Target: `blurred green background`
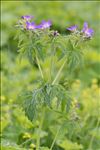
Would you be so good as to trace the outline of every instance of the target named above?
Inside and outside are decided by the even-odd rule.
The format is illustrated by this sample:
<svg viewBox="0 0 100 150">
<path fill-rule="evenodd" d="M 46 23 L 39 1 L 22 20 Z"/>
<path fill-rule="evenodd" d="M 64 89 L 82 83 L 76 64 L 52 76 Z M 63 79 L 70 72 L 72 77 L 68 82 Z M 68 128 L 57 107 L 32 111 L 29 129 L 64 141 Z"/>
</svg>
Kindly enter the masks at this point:
<svg viewBox="0 0 100 150">
<path fill-rule="evenodd" d="M 10 143 L 17 143 L 19 135 L 22 133 L 29 132 L 32 134 L 32 125 L 24 115 L 21 110 L 17 108 L 14 105 L 20 92 L 25 88 L 30 89 L 34 88 L 36 85 L 35 81 L 39 78 L 39 74 L 36 68 L 31 66 L 26 58 L 25 58 L 20 62 L 18 57 L 18 53 L 17 40 L 13 40 L 16 34 L 16 30 L 15 26 L 22 15 L 33 15 L 35 23 L 39 23 L 43 20 L 51 19 L 53 24 L 52 29 L 58 30 L 61 34 L 66 34 L 66 28 L 71 25 L 76 24 L 82 29 L 84 21 L 88 22 L 90 27 L 94 29 L 94 34 L 93 38 L 90 42 L 85 54 L 85 64 L 84 69 L 81 70 L 74 76 L 76 81 L 78 78 L 82 84 L 83 82 L 86 86 L 80 93 L 80 99 L 84 99 L 82 94 L 85 88 L 87 88 L 86 95 L 91 97 L 86 97 L 87 101 L 84 105 L 85 109 L 82 113 L 82 116 L 85 116 L 86 112 L 91 118 L 95 116 L 92 121 L 94 120 L 93 124 L 86 125 L 83 130 L 85 131 L 80 131 L 80 136 L 83 136 L 83 139 L 79 143 L 83 144 L 83 149 L 86 150 L 88 146 L 87 142 L 89 139 L 91 134 L 96 134 L 98 140 L 97 132 L 92 132 L 88 134 L 85 141 L 85 133 L 90 129 L 95 129 L 95 120 L 98 116 L 96 111 L 98 110 L 98 98 L 99 92 L 97 92 L 100 80 L 100 53 L 99 55 L 100 47 L 100 11 L 99 2 L 93 1 L 52 1 L 36 1 L 32 2 L 24 1 L 2 1 L 1 10 L 1 64 L 2 62 L 1 69 L 1 89 L 2 111 L 2 130 L 1 135 L 3 138 L 3 148 L 7 150 L 6 144 L 8 140 L 9 145 L 14 145 Z M 94 145 L 92 150 L 98 150 L 99 144 L 94 139 Z M 44 143 L 48 145 L 50 144 L 52 139 L 51 135 L 51 139 L 47 138 Z M 97 89 L 93 88 L 92 81 L 96 80 L 95 85 Z M 49 132 L 51 133 L 55 130 L 50 127 Z M 62 149 L 55 146 L 55 150 L 62 150 Z M 52 123 L 52 115 L 54 114 L 49 114 Z M 93 108 L 95 114 L 91 115 L 91 114 Z M 43 133 L 43 139 L 46 135 L 47 137 L 46 133 Z M 94 92 L 97 96 L 91 96 Z M 90 105 L 90 101 L 94 106 Z M 68 140 L 64 145 L 68 144 Z M 89 107 L 86 106 L 88 102 Z M 75 149 L 77 150 L 80 148 L 78 147 Z M 72 141 L 77 142 L 75 139 Z M 12 147 L 13 150 L 16 146 Z M 72 150 L 70 147 L 68 150 Z M 25 125 L 23 128 L 23 123 Z M 64 146 L 61 147 L 64 149 Z M 47 123 L 46 129 L 48 125 Z M 89 119 L 88 122 L 89 124 Z M 35 124 L 34 127 L 35 129 Z M 50 139 L 50 143 L 49 142 Z"/>
</svg>

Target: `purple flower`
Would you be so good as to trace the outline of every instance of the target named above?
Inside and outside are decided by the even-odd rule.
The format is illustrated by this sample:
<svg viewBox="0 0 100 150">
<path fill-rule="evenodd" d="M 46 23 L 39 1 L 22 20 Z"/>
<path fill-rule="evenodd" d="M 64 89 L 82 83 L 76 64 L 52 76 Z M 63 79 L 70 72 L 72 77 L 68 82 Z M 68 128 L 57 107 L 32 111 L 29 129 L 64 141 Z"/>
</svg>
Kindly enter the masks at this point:
<svg viewBox="0 0 100 150">
<path fill-rule="evenodd" d="M 42 27 L 41 23 L 40 25 L 37 25 L 36 27 L 37 29 L 41 29 Z"/>
<path fill-rule="evenodd" d="M 21 18 L 26 20 L 27 21 L 31 20 L 33 17 L 34 16 L 28 15 L 24 15 L 26 16 L 22 16 Z"/>
<path fill-rule="evenodd" d="M 43 20 L 40 25 L 37 26 L 37 28 L 42 29 L 50 28 L 50 27 L 52 24 L 50 20 L 46 22 L 46 21 Z"/>
<path fill-rule="evenodd" d="M 88 23 L 86 22 L 84 22 L 84 26 L 83 27 L 82 32 L 85 32 L 88 28 Z"/>
<path fill-rule="evenodd" d="M 32 30 L 36 29 L 36 26 L 34 22 L 26 22 L 26 29 L 28 30 Z"/>
<path fill-rule="evenodd" d="M 84 24 L 83 28 L 81 32 L 84 33 L 85 36 L 89 38 L 90 36 L 91 38 L 94 32 L 93 29 L 89 28 L 88 27 L 88 23 L 86 22 L 84 22 Z"/>
<path fill-rule="evenodd" d="M 66 29 L 72 32 L 76 31 L 77 27 L 77 25 L 74 25 L 69 27 Z"/>
</svg>

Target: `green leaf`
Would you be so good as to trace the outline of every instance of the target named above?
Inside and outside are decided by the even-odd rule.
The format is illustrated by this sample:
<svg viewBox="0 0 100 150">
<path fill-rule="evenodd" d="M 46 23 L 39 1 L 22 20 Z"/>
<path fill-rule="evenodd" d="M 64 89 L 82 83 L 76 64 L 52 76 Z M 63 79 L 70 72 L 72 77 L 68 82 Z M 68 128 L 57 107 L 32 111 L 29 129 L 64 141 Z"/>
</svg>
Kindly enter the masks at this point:
<svg viewBox="0 0 100 150">
<path fill-rule="evenodd" d="M 59 142 L 59 146 L 65 150 L 82 150 L 83 148 L 83 146 L 81 144 L 75 143 L 71 141 L 70 141 L 67 139 L 65 140 L 60 143 Z"/>
<path fill-rule="evenodd" d="M 47 84 L 42 87 L 37 89 L 32 92 L 27 92 L 24 94 L 23 95 L 22 101 L 26 116 L 32 121 L 34 119 L 38 116 L 39 112 L 42 108 L 42 107 L 46 105 L 51 108 L 53 109 L 57 109 L 61 112 L 66 112 L 68 113 L 70 109 L 71 101 L 71 99 L 69 93 L 60 85 L 53 85 Z M 56 98 L 56 102 L 55 100 Z"/>
<path fill-rule="evenodd" d="M 68 70 L 71 71 L 72 71 L 81 65 L 82 65 L 83 61 L 82 53 L 81 52 L 77 50 L 72 50 L 74 51 L 70 51 L 68 55 L 68 62 L 67 60 L 68 64 Z"/>
</svg>

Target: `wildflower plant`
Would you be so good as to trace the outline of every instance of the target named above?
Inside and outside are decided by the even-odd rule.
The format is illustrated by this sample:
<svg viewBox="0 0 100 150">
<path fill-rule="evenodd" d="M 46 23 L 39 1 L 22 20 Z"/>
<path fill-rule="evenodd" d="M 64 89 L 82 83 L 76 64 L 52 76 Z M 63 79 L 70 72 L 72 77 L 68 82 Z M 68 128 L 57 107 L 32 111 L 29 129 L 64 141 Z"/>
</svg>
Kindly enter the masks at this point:
<svg viewBox="0 0 100 150">
<path fill-rule="evenodd" d="M 33 23 L 34 16 L 30 16 L 26 15 L 28 16 L 22 16 L 17 25 L 16 26 L 18 32 L 16 36 L 18 40 L 18 45 L 20 56 L 27 56 L 30 62 L 34 67 L 35 63 L 38 67 L 39 72 L 40 70 L 40 78 L 41 78 L 40 82 L 39 87 L 35 89 L 32 91 L 28 91 L 21 94 L 21 99 L 22 105 L 26 115 L 30 121 L 36 120 L 37 118 L 42 121 L 40 121 L 40 125 L 39 130 L 41 130 L 44 118 L 44 113 L 45 115 L 46 108 L 60 114 L 61 116 L 62 117 L 68 120 L 71 120 L 69 116 L 71 116 L 70 114 L 73 102 L 72 103 L 73 99 L 71 95 L 71 88 L 67 88 L 67 89 L 61 84 L 60 80 L 61 78 L 64 74 L 64 69 L 67 69 L 67 72 L 71 73 L 82 64 L 84 55 L 84 47 L 88 41 L 92 38 L 93 34 L 93 29 L 89 28 L 87 22 L 84 23 L 83 28 L 84 29 L 79 30 L 77 25 L 73 25 L 69 27 L 65 28 L 66 32 L 69 32 L 69 34 L 62 34 L 60 33 L 56 30 L 51 29 L 52 27 L 52 21 L 50 20 L 46 21 L 44 20 L 39 24 L 37 25 L 34 21 Z M 48 77 L 47 78 L 45 73 L 45 69 L 43 66 L 45 59 L 50 60 L 48 69 L 49 71 Z M 40 138 L 38 134 L 36 148 L 39 150 L 40 146 Z M 52 150 L 53 147 L 55 143 L 57 137 L 58 131 L 51 146 L 50 150 Z M 77 120 L 78 119 L 74 117 L 74 119 L 76 119 Z"/>
</svg>

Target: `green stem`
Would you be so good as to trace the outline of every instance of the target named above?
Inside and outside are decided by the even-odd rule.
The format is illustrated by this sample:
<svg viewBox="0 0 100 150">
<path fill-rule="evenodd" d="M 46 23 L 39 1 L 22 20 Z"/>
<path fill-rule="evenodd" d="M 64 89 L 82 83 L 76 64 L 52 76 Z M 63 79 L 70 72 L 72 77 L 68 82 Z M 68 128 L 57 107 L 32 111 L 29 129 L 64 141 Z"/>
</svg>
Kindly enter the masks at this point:
<svg viewBox="0 0 100 150">
<path fill-rule="evenodd" d="M 59 70 L 55 78 L 52 83 L 52 85 L 54 85 L 58 79 L 60 75 L 62 70 L 63 70 L 64 66 L 67 61 L 67 60 L 66 58 Z"/>
<path fill-rule="evenodd" d="M 65 116 L 67 115 L 62 113 L 62 112 L 49 108 L 49 110 L 54 112 L 60 114 L 60 116 L 66 118 L 64 119 L 69 119 Z"/>
<path fill-rule="evenodd" d="M 58 135 L 61 128 L 62 127 L 58 128 L 57 132 L 53 141 L 51 145 L 50 150 L 52 150 L 53 147 L 56 141 Z"/>
<path fill-rule="evenodd" d="M 43 73 L 41 68 L 39 59 L 38 58 L 36 53 L 36 59 L 38 66 L 42 79 L 44 79 Z"/>
<path fill-rule="evenodd" d="M 40 146 L 40 140 L 41 136 L 40 138 L 41 132 L 41 131 L 44 119 L 45 109 L 43 109 L 42 116 L 41 114 L 42 118 L 40 122 L 38 135 L 37 139 L 36 150 L 39 150 Z"/>
<path fill-rule="evenodd" d="M 74 45 L 74 47 L 77 47 L 83 40 L 83 38 L 79 38 L 81 39 L 77 41 Z"/>
<path fill-rule="evenodd" d="M 29 138 L 31 139 L 28 139 L 24 142 L 19 145 L 22 146 L 28 142 L 32 140 L 33 140 L 33 138 Z"/>
<path fill-rule="evenodd" d="M 56 49 L 55 48 L 54 43 L 55 39 L 53 39 L 52 44 L 52 49 L 53 51 L 51 56 L 51 60 L 50 73 L 50 81 L 52 81 L 52 75 L 54 67 L 54 58 Z"/>
<path fill-rule="evenodd" d="M 92 136 L 90 142 L 89 146 L 89 150 L 93 149 L 92 148 L 92 144 L 95 137 L 96 136 Z M 99 119 L 98 119 L 96 127 L 96 130 L 98 128 L 100 121 Z"/>
</svg>

